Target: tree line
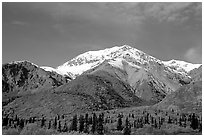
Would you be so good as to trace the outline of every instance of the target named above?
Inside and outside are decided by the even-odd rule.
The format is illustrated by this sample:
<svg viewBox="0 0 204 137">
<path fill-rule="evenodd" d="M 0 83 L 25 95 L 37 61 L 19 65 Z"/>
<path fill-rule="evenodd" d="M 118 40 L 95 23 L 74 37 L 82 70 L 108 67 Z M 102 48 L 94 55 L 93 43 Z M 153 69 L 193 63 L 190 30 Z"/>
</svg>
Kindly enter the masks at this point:
<svg viewBox="0 0 204 137">
<path fill-rule="evenodd" d="M 113 123 L 112 119 L 111 118 L 107 116 L 105 118 L 104 113 L 97 114 L 95 113 L 89 114 L 87 113 L 83 115 L 77 115 L 77 114 L 72 117 L 70 121 L 67 121 L 64 116 L 65 115 L 60 116 L 58 115 L 52 119 L 47 119 L 44 117 L 41 118 L 31 117 L 28 119 L 23 119 L 18 117 L 17 115 L 13 118 L 6 116 L 3 117 L 2 122 L 2 126 L 5 127 L 19 128 L 22 129 L 28 124 L 31 123 L 36 123 L 36 121 L 41 128 L 53 129 L 58 131 L 59 132 L 69 132 L 73 131 L 90 134 L 97 134 L 102 135 L 106 133 L 105 128 L 105 124 L 112 123 Z M 125 135 L 130 135 L 131 133 L 132 128 L 136 129 L 143 128 L 145 124 L 146 125 L 149 125 L 153 127 L 153 128 L 160 129 L 161 127 L 164 123 L 173 124 L 180 125 L 178 126 L 185 127 L 190 126 L 193 130 L 197 130 L 202 133 L 202 125 L 201 118 L 197 115 L 195 113 L 187 114 L 179 114 L 178 112 L 176 118 L 170 115 L 166 111 L 165 117 L 160 115 L 155 111 L 155 112 L 156 113 L 152 114 L 144 110 L 141 116 L 134 114 L 125 115 L 120 113 L 117 117 L 117 124 L 115 128 L 115 130 L 119 131 Z"/>
</svg>

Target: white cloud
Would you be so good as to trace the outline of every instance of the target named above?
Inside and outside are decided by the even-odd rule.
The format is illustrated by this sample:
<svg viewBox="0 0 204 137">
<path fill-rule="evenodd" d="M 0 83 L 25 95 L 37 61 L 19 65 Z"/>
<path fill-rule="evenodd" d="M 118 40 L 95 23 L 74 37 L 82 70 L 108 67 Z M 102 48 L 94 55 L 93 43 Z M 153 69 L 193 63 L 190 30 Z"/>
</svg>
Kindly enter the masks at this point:
<svg viewBox="0 0 204 137">
<path fill-rule="evenodd" d="M 200 18 L 202 17 L 198 15 L 201 15 L 202 11 L 201 3 L 192 3 L 178 2 L 172 3 L 168 2 L 158 3 L 154 2 L 150 3 L 136 3 L 132 2 L 134 3 L 111 3 L 106 5 L 111 9 L 114 10 L 119 13 L 126 16 L 131 19 L 128 20 L 137 21 L 143 21 L 144 19 L 151 18 L 158 20 L 160 22 L 176 22 L 176 24 L 180 23 L 181 24 L 188 20 L 190 17 L 191 16 L 195 16 L 196 18 Z"/>
<path fill-rule="evenodd" d="M 202 61 L 202 47 L 198 46 L 200 47 L 193 47 L 187 50 L 184 56 L 187 61 L 194 63 L 201 63 Z"/>
<path fill-rule="evenodd" d="M 101 20 L 106 21 L 111 21 L 118 24 L 118 23 L 127 24 L 131 23 L 136 24 L 142 24 L 145 19 L 152 18 L 160 22 L 174 22 L 177 24 L 182 24 L 188 20 L 192 20 L 192 15 L 201 22 L 202 16 L 202 3 L 194 2 L 190 3 L 184 2 L 147 2 L 109 2 L 105 3 L 101 2 L 81 3 L 72 3 L 68 2 L 66 3 L 40 3 L 32 4 L 32 9 L 43 11 L 50 14 L 56 21 L 64 21 L 64 19 L 78 17 L 89 20 L 94 20 L 100 22 Z"/>
</svg>

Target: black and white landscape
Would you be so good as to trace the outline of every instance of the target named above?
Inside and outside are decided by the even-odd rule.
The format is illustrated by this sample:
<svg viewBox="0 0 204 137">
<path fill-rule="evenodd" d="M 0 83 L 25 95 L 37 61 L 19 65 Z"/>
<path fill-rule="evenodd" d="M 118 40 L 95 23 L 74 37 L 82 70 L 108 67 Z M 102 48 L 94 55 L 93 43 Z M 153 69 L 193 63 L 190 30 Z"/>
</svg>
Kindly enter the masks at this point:
<svg viewBox="0 0 204 137">
<path fill-rule="evenodd" d="M 14 57 L 12 61 L 4 62 L 10 59 L 8 50 L 10 45 L 7 39 L 12 38 L 16 34 L 7 35 L 13 31 L 20 32 L 22 31 L 12 28 L 8 29 L 9 21 L 13 18 L 11 8 L 12 6 L 20 11 L 19 7 L 24 8 L 25 4 L 13 4 L 3 3 L 3 41 L 2 86 L 2 134 L 41 135 L 48 135 L 52 134 L 57 135 L 94 135 L 131 135 L 198 135 L 202 134 L 202 62 L 199 58 L 200 51 L 195 52 L 187 50 L 183 57 L 189 55 L 184 61 L 172 58 L 167 61 L 147 53 L 137 48 L 140 45 L 134 44 L 127 44 L 105 46 L 97 50 L 85 49 L 81 54 L 77 54 L 56 67 L 51 67 L 52 65 L 38 65 L 37 60 L 34 62 L 30 61 L 29 54 L 24 55 L 29 58 L 21 61 L 16 61 Z M 198 8 L 201 3 L 191 3 L 185 7 L 184 3 L 177 7 L 177 3 L 168 3 L 167 5 L 162 3 L 146 3 L 156 7 L 159 5 L 167 10 L 170 8 L 180 16 L 179 12 L 186 11 L 184 15 L 189 18 L 182 22 L 188 24 L 192 27 L 188 20 L 194 20 L 194 14 L 186 12 L 193 7 Z M 132 11 L 131 15 L 136 12 L 134 9 L 135 3 L 103 3 L 98 7 L 107 5 L 115 10 L 112 6 L 125 6 L 123 10 Z M 32 27 L 30 23 L 14 22 L 19 27 Z M 164 55 L 165 49 L 155 45 L 158 55 Z M 175 45 L 176 50 L 186 49 L 180 45 L 185 44 L 178 40 Z M 35 3 L 41 8 L 50 3 Z M 47 49 L 41 46 L 35 48 L 40 48 L 39 52 Z M 194 46 L 189 49 L 199 49 L 199 46 Z M 66 52 L 74 52 L 74 46 L 68 48 L 73 50 Z M 82 5 L 80 10 L 88 11 Z M 73 15 L 76 25 L 78 18 Z M 80 9 L 80 4 L 85 5 L 87 3 L 78 3 Z M 150 44 L 146 46 L 153 50 Z M 182 56 L 172 52 L 177 57 Z M 36 52 L 36 58 L 41 59 Z M 55 51 L 60 47 L 56 45 Z M 125 16 L 130 16 L 128 11 Z M 25 52 L 31 53 L 33 51 L 22 51 Z M 192 60 L 187 59 L 192 55 Z M 176 11 L 179 7 L 183 7 L 178 11 Z M 31 14 L 37 9 L 32 10 Z M 21 48 L 18 42 L 16 44 Z M 101 9 L 95 10 L 99 12 Z M 89 4 L 88 8 L 92 7 Z M 67 31 L 66 28 L 62 31 Z M 67 27 L 70 27 L 68 23 Z"/>
</svg>

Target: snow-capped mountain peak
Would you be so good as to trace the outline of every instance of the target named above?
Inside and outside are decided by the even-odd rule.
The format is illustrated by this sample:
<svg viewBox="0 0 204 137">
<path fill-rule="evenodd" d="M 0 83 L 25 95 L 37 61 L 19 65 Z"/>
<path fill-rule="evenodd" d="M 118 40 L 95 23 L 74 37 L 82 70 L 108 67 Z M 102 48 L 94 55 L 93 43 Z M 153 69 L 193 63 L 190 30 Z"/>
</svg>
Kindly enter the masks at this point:
<svg viewBox="0 0 204 137">
<path fill-rule="evenodd" d="M 116 46 L 111 48 L 107 48 L 102 50 L 94 51 L 89 51 L 79 55 L 76 57 L 59 66 L 55 69 L 49 67 L 47 68 L 43 67 L 45 70 L 50 71 L 54 71 L 58 73 L 58 74 L 72 76 L 72 78 L 74 78 L 79 75 L 80 75 L 84 72 L 97 66 L 98 66 L 105 61 L 109 62 L 112 66 L 116 66 L 121 67 L 121 61 L 124 60 L 133 65 L 137 66 L 141 66 L 145 68 L 146 69 L 155 69 L 159 66 L 158 65 L 167 67 L 173 71 L 177 72 L 181 74 L 185 74 L 191 70 L 200 66 L 200 64 L 193 64 L 182 61 L 175 60 L 167 61 L 162 61 L 139 50 L 128 45 L 125 45 L 121 46 Z"/>
<path fill-rule="evenodd" d="M 178 71 L 183 71 L 183 70 L 187 72 L 191 71 L 192 70 L 201 66 L 201 64 L 194 64 L 183 61 L 177 60 L 171 60 L 169 61 L 163 61 L 163 65 L 164 63 L 165 65 L 170 67 Z"/>
<path fill-rule="evenodd" d="M 122 46 L 116 46 L 111 48 L 107 48 L 103 50 L 93 51 L 89 51 L 82 54 L 63 64 L 62 66 L 69 66 L 76 65 L 74 66 L 80 65 L 86 63 L 90 63 L 92 61 L 99 60 L 103 60 L 107 59 L 105 60 L 111 59 L 120 55 L 121 55 L 121 52 L 125 51 L 132 48 L 133 47 L 127 46 L 129 45 L 126 45 Z"/>
<path fill-rule="evenodd" d="M 143 64 L 147 63 L 147 60 L 155 60 L 155 58 L 148 55 L 141 51 L 131 47 L 132 46 L 124 45 L 122 46 L 117 46 L 110 48 L 105 49 L 103 50 L 93 51 L 89 51 L 82 54 L 65 63 L 57 68 L 57 70 L 61 72 L 65 75 L 69 72 L 73 73 L 75 75 L 79 75 L 83 73 L 85 71 L 89 69 L 91 69 L 97 66 L 106 60 L 112 60 L 118 58 L 123 58 L 129 62 Z"/>
<path fill-rule="evenodd" d="M 41 66 L 40 68 L 44 69 L 45 71 L 54 72 L 55 72 L 62 75 L 62 73 L 54 68 L 47 66 Z"/>
</svg>

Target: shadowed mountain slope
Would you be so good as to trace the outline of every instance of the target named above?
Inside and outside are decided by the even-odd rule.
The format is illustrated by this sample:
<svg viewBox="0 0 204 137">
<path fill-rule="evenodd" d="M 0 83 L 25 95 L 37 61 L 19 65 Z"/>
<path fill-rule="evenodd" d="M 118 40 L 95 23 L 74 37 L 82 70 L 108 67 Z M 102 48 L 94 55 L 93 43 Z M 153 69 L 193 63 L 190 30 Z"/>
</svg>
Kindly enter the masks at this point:
<svg viewBox="0 0 204 137">
<path fill-rule="evenodd" d="M 39 116 L 43 115 L 48 116 L 53 116 L 57 114 L 67 114 L 85 112 L 87 111 L 106 110 L 117 108 L 121 108 L 125 107 L 136 106 L 147 105 L 147 102 L 146 102 L 134 95 L 132 91 L 130 86 L 126 84 L 115 78 L 106 72 L 101 71 L 93 75 L 82 75 L 73 80 L 67 84 L 65 84 L 57 88 L 37 93 L 24 96 L 17 99 L 3 108 L 5 113 L 14 115 L 12 111 L 17 114 L 23 117 L 35 116 Z"/>
<path fill-rule="evenodd" d="M 104 50 L 87 52 L 76 57 L 60 66 L 55 69 L 50 67 L 39 67 L 36 65 L 27 61 L 23 61 L 4 64 L 2 67 L 2 76 L 3 112 L 10 115 L 14 115 L 16 114 L 23 117 L 36 116 L 54 116 L 57 114 L 70 114 L 90 111 L 107 110 L 119 108 L 124 108 L 136 106 L 144 106 L 158 104 L 154 106 L 160 107 L 165 109 L 178 108 L 177 110 L 189 109 L 191 105 L 200 110 L 201 94 L 202 85 L 198 83 L 202 78 L 202 66 L 199 64 L 193 64 L 182 61 L 171 61 L 165 62 L 155 58 L 141 51 L 126 45 L 125 46 L 109 48 Z M 69 78 L 69 76 L 75 78 L 73 79 Z"/>
<path fill-rule="evenodd" d="M 129 85 L 130 85 L 132 92 L 137 96 L 147 101 L 157 103 L 163 99 L 167 94 L 169 94 L 179 88 L 182 84 L 186 84 L 190 82 L 191 79 L 187 76 L 176 74 L 162 64 L 160 64 L 156 62 L 152 64 L 149 68 L 147 68 L 142 65 L 137 65 L 130 63 L 123 59 L 116 59 L 114 60 L 109 60 L 105 61 L 98 66 L 83 73 L 84 74 L 94 74 L 101 71 L 104 71 L 108 73 L 119 80 Z"/>
<path fill-rule="evenodd" d="M 176 91 L 167 96 L 166 97 L 164 100 L 154 106 L 161 109 L 166 109 L 180 111 L 198 112 L 198 113 L 202 112 L 202 81 L 195 81 L 197 82 L 193 82 L 187 85 L 185 85 L 181 87 Z"/>
<path fill-rule="evenodd" d="M 198 67 L 200 68 L 196 68 L 190 71 L 189 74 L 189 75 L 192 79 L 192 81 L 202 81 L 202 66 Z"/>
<path fill-rule="evenodd" d="M 27 61 L 23 61 L 19 62 L 15 62 L 2 65 L 2 87 L 3 101 L 3 105 L 4 105 L 10 102 L 17 97 L 27 94 L 33 93 L 37 92 L 41 90 L 42 91 L 46 89 L 54 88 L 63 84 L 67 83 L 69 80 L 62 76 L 56 73 L 52 72 L 48 72 L 40 68 L 36 65 Z"/>
</svg>

